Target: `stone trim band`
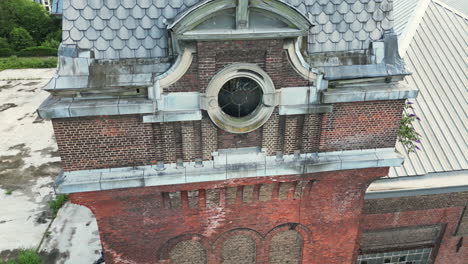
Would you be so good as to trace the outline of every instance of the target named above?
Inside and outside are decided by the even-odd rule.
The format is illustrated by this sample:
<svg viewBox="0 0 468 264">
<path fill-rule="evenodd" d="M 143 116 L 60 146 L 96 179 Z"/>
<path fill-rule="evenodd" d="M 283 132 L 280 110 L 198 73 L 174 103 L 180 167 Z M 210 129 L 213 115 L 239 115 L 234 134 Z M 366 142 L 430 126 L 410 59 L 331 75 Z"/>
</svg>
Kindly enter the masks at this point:
<svg viewBox="0 0 468 264">
<path fill-rule="evenodd" d="M 240 153 L 238 158 L 234 155 L 231 159 L 219 156 L 223 153 L 217 153 L 215 159 L 211 161 L 189 162 L 120 168 L 102 169 L 62 172 L 56 181 L 56 193 L 70 193 L 138 187 L 156 186 L 202 182 L 218 181 L 230 179 L 287 175 L 293 175 L 331 171 L 365 168 L 400 166 L 404 158 L 392 148 L 383 149 L 373 149 L 344 151 L 320 153 L 313 153 L 278 156 L 268 156 L 263 152 Z"/>
</svg>

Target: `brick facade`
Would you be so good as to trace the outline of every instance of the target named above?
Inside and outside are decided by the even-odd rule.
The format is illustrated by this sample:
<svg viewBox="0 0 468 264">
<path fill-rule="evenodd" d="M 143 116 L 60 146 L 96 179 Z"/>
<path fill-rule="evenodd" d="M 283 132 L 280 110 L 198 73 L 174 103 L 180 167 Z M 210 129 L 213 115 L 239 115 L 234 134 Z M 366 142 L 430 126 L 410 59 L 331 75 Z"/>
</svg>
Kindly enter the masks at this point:
<svg viewBox="0 0 468 264">
<path fill-rule="evenodd" d="M 363 229 L 381 228 L 361 223 L 365 189 L 371 181 L 387 175 L 388 167 L 327 172 L 303 175 L 232 179 L 228 181 L 196 183 L 164 186 L 113 190 L 70 194 L 72 202 L 89 207 L 96 216 L 107 263 L 279 263 L 353 263 L 359 253 L 359 238 Z M 178 161 L 211 160 L 213 152 L 221 149 L 255 147 L 265 149 L 268 155 L 327 151 L 394 147 L 404 100 L 333 104 L 333 112 L 324 114 L 280 115 L 276 108 L 269 120 L 260 128 L 246 134 L 233 134 L 217 128 L 204 111 L 202 120 L 181 122 L 143 123 L 140 115 L 58 119 L 52 120 L 65 171 L 155 164 L 159 162 L 172 163 Z M 283 47 L 283 40 L 259 40 L 255 41 L 197 41 L 193 62 L 184 76 L 163 92 L 204 92 L 213 76 L 224 67 L 235 62 L 245 62 L 257 64 L 272 78 L 276 88 L 311 85 L 308 81 L 300 77 L 291 66 Z M 378 217 L 370 214 L 363 218 Z"/>
<path fill-rule="evenodd" d="M 468 215 L 465 209 L 468 198 L 468 192 L 458 192 L 445 194 L 417 196 L 407 197 L 366 200 L 364 210 L 363 221 L 361 225 L 363 231 L 381 230 L 395 228 L 402 228 L 435 225 L 440 225 L 443 231 L 432 252 L 431 258 L 434 264 L 464 264 L 468 258 L 468 247 L 464 244 L 463 239 L 468 233 Z M 398 242 L 398 237 L 393 239 Z"/>
<path fill-rule="evenodd" d="M 233 134 L 217 128 L 206 115 L 201 121 L 143 124 L 141 116 L 106 116 L 87 118 L 53 119 L 53 125 L 65 171 L 155 164 L 159 161 L 172 163 L 179 159 L 186 161 L 193 161 L 198 158 L 209 160 L 212 153 L 218 149 L 249 147 L 263 147 L 270 156 L 280 151 L 286 154 L 293 154 L 297 149 L 303 153 L 357 149 L 386 148 L 395 146 L 400 116 L 405 101 L 382 101 L 336 104 L 332 113 L 289 116 L 281 116 L 275 111 L 270 119 L 263 127 L 246 134 Z"/>
<path fill-rule="evenodd" d="M 85 169 L 92 169 L 114 167 L 130 166 L 147 164 L 155 162 L 157 158 L 156 154 L 157 150 L 154 143 L 152 124 L 144 124 L 139 116 L 132 115 L 130 116 L 113 116 L 84 118 L 54 119 L 52 122 L 56 139 L 64 170 L 67 171 Z"/>
<path fill-rule="evenodd" d="M 257 65 L 264 70 L 269 75 L 277 89 L 283 87 L 306 86 L 310 83 L 298 75 L 292 67 L 288 59 L 286 51 L 283 48 L 283 40 L 279 39 L 275 40 L 248 40 L 226 41 L 199 41 L 196 45 L 196 52 L 191 65 L 186 73 L 175 83 L 163 91 L 168 92 L 184 92 L 191 91 L 204 92 L 213 76 L 220 70 L 226 66 L 233 63 L 252 63 Z"/>
<path fill-rule="evenodd" d="M 335 104 L 333 112 L 324 114 L 322 119 L 319 151 L 331 151 L 355 149 L 382 148 L 393 148 L 396 142 L 399 125 L 404 104 L 404 100 L 395 100 L 391 101 L 376 101 L 366 102 L 344 103 Z"/>
<path fill-rule="evenodd" d="M 288 261 L 306 263 L 352 263 L 358 252 L 357 238 L 360 233 L 360 222 L 364 191 L 369 181 L 387 174 L 388 168 L 378 168 L 319 173 L 306 175 L 239 179 L 228 182 L 195 183 L 182 185 L 126 189 L 72 194 L 70 199 L 75 203 L 89 207 L 96 216 L 106 257 L 106 263 L 164 263 L 169 259 L 185 259 L 179 251 L 184 251 L 187 257 L 195 256 L 195 263 L 232 263 L 284 263 Z M 246 255 L 237 254 L 238 250 L 242 250 Z M 199 192 L 193 195 L 194 190 Z"/>
</svg>

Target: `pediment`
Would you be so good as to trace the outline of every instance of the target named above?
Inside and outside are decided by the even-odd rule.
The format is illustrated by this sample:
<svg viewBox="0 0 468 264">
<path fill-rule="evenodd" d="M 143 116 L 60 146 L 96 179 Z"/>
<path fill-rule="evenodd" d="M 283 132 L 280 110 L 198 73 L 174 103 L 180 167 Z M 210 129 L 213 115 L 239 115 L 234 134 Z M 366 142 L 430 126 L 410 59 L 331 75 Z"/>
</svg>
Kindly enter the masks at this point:
<svg viewBox="0 0 468 264">
<path fill-rule="evenodd" d="M 305 36 L 312 25 L 306 17 L 293 7 L 285 3 L 274 0 L 215 0 L 213 1 L 207 1 L 195 6 L 180 16 L 173 24 L 168 27 L 173 33 L 176 39 L 183 40 L 225 39 L 278 38 Z"/>
</svg>

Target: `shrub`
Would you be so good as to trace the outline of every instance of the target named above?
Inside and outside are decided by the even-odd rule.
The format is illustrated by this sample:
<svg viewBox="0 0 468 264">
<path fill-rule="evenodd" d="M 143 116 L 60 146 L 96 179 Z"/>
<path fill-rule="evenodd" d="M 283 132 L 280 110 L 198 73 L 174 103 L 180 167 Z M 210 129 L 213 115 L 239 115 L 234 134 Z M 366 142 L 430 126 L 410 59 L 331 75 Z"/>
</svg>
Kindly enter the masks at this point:
<svg viewBox="0 0 468 264">
<path fill-rule="evenodd" d="M 44 47 L 52 48 L 56 50 L 56 52 L 60 44 L 60 41 L 58 41 L 54 39 L 46 39 L 45 41 L 41 43 L 41 46 Z"/>
<path fill-rule="evenodd" d="M 57 195 L 55 199 L 51 201 L 49 201 L 49 205 L 52 210 L 53 210 L 54 216 L 54 218 L 57 214 L 59 210 L 63 205 L 69 199 L 68 195 L 60 194 L 61 195 Z"/>
<path fill-rule="evenodd" d="M 46 36 L 45 40 L 57 40 L 55 41 L 61 42 L 62 40 L 62 30 L 60 29 L 58 30 L 50 33 Z"/>
<path fill-rule="evenodd" d="M 22 57 L 42 57 L 53 56 L 57 56 L 58 51 L 57 48 L 46 47 L 42 46 L 38 46 L 36 47 L 31 47 L 21 50 L 17 52 L 17 56 Z"/>
<path fill-rule="evenodd" d="M 59 46 L 61 41 L 62 41 L 62 32 L 61 30 L 57 30 L 59 31 L 52 32 L 47 35 L 45 39 L 41 44 L 41 46 L 49 47 L 58 49 Z"/>
<path fill-rule="evenodd" d="M 402 143 L 405 147 L 408 153 L 413 152 L 420 149 L 420 147 L 416 145 L 421 143 L 421 136 L 415 129 L 413 125 L 414 120 L 420 121 L 420 118 L 414 114 L 408 112 L 413 109 L 412 102 L 407 102 L 405 106 L 405 110 L 400 121 L 400 124 L 398 136 L 398 141 Z"/>
<path fill-rule="evenodd" d="M 10 33 L 9 38 L 9 42 L 14 49 L 17 50 L 21 50 L 35 45 L 34 41 L 30 34 L 24 28 L 20 27 L 15 27 Z"/>
<path fill-rule="evenodd" d="M 15 55 L 15 51 L 9 48 L 0 48 L 0 57 L 9 57 L 13 55 Z"/>
<path fill-rule="evenodd" d="M 6 38 L 4 38 L 0 37 L 0 49 L 3 48 L 11 48 L 11 47 Z"/>
</svg>

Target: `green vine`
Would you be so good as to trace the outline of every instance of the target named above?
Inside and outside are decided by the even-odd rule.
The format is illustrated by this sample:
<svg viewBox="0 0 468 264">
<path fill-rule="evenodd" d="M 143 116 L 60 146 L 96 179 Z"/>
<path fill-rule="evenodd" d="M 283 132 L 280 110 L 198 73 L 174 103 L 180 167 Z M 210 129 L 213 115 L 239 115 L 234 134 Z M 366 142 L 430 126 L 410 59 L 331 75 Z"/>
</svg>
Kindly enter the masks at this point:
<svg viewBox="0 0 468 264">
<path fill-rule="evenodd" d="M 413 152 L 421 148 L 416 145 L 421 143 L 421 135 L 417 132 L 412 124 L 415 120 L 420 121 L 420 118 L 414 114 L 410 114 L 408 110 L 410 109 L 413 110 L 413 102 L 407 102 L 405 105 L 405 110 L 403 113 L 400 123 L 399 131 L 398 136 L 398 141 L 402 143 L 405 147 L 408 153 Z"/>
</svg>

